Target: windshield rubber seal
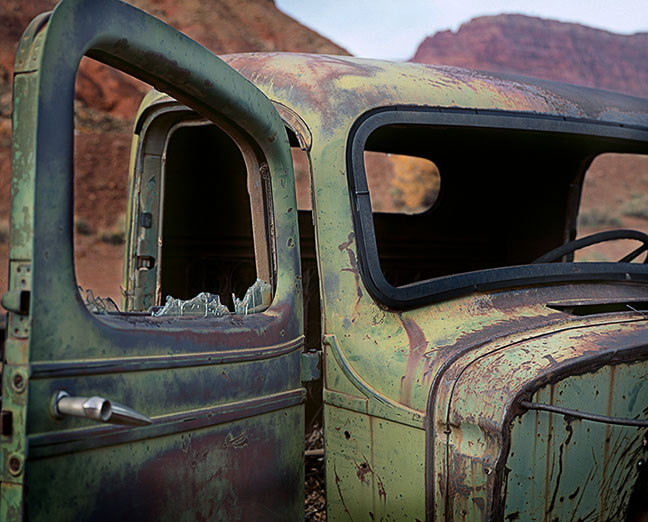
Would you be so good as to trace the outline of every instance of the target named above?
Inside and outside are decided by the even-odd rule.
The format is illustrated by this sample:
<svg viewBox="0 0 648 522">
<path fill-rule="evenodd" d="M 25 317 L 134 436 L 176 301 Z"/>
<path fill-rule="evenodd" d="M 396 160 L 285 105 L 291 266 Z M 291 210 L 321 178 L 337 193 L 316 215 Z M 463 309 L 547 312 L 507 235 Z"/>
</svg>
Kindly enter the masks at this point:
<svg viewBox="0 0 648 522">
<path fill-rule="evenodd" d="M 346 151 L 347 173 L 361 278 L 370 295 L 382 305 L 396 309 L 405 309 L 473 293 L 532 285 L 594 281 L 647 283 L 648 279 L 648 264 L 599 262 L 587 263 L 546 263 L 493 268 L 439 277 L 396 287 L 387 281 L 382 271 L 378 254 L 370 196 L 364 166 L 364 149 L 369 136 L 378 128 L 389 125 L 425 125 L 528 130 L 601 137 L 648 145 L 648 128 L 635 125 L 534 113 L 496 110 L 463 109 L 411 106 L 393 106 L 370 110 L 359 117 L 350 129 Z"/>
</svg>

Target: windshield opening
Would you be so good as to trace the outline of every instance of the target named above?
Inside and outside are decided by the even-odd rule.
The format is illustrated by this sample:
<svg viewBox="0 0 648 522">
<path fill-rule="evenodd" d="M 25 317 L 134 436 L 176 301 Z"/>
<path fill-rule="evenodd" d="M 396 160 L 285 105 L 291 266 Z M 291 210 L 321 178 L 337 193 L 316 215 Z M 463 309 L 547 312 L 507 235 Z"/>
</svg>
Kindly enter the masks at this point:
<svg viewBox="0 0 648 522">
<path fill-rule="evenodd" d="M 565 265 L 574 266 L 574 253 L 580 254 L 581 246 L 554 254 L 554 250 L 582 236 L 589 229 L 578 218 L 582 184 L 592 163 L 591 178 L 614 177 L 613 170 L 640 169 L 634 176 L 645 180 L 647 146 L 635 137 L 643 137 L 643 131 L 611 129 L 591 122 L 570 122 L 521 114 L 507 115 L 504 125 L 493 125 L 506 118 L 464 113 L 453 118 L 467 123 L 450 125 L 444 122 L 453 119 L 436 112 L 412 109 L 412 113 L 381 111 L 363 121 L 351 138 L 350 179 L 363 276 L 372 285 L 425 299 L 427 291 L 443 282 L 443 295 L 474 290 L 483 279 L 489 286 L 510 285 L 514 266 L 524 281 L 540 279 L 573 279 Z M 377 154 L 389 157 L 407 156 L 421 158 L 434 165 L 439 178 L 432 204 L 422 212 L 410 213 L 404 208 L 383 212 L 386 187 L 378 189 L 369 177 L 373 175 L 371 157 Z M 620 227 L 633 227 L 639 222 L 639 231 L 646 225 L 641 196 L 644 192 L 638 186 L 623 193 L 617 202 Z M 602 161 L 593 159 L 602 154 L 614 168 L 600 175 Z M 594 212 L 585 191 L 582 214 L 586 216 Z M 621 261 L 624 255 L 608 259 L 579 257 L 575 261 Z M 611 245 L 617 234 L 606 234 L 600 240 Z M 545 269 L 528 269 L 537 259 L 544 265 Z M 625 167 L 623 158 L 642 158 Z M 626 254 L 641 244 L 641 239 L 625 249 Z M 454 275 L 462 275 L 460 279 L 447 280 Z M 644 253 L 632 260 L 643 261 Z M 622 139 L 625 131 L 632 139 Z M 619 270 L 609 266 L 604 272 Z M 613 180 L 609 186 L 617 190 Z M 579 267 L 590 263 L 576 263 Z"/>
</svg>

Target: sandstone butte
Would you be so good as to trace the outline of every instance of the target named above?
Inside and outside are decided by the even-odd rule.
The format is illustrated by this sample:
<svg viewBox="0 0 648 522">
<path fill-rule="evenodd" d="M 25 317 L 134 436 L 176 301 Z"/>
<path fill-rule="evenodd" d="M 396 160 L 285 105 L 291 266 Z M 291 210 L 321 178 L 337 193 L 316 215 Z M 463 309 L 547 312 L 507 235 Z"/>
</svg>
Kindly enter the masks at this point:
<svg viewBox="0 0 648 522">
<path fill-rule="evenodd" d="M 582 25 L 513 14 L 478 17 L 464 24 L 456 32 L 442 31 L 424 39 L 411 60 L 415 62 L 451 65 L 507 73 L 513 73 L 615 91 L 648 98 L 648 32 L 629 35 L 616 34 Z"/>
</svg>

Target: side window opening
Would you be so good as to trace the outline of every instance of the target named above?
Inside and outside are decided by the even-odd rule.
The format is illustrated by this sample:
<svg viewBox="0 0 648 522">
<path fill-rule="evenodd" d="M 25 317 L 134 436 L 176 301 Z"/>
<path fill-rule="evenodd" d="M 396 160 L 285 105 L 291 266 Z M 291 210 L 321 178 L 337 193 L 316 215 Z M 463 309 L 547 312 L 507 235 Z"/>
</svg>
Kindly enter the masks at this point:
<svg viewBox="0 0 648 522">
<path fill-rule="evenodd" d="M 92 312 L 116 312 L 120 307 L 122 296 L 122 283 L 124 252 L 127 224 L 128 165 L 131 146 L 132 118 L 148 86 L 120 71 L 84 56 L 81 62 L 76 79 L 75 101 L 74 180 L 74 248 L 76 279 L 82 299 Z"/>
<path fill-rule="evenodd" d="M 186 110 L 176 123 L 172 121 L 167 131 L 161 131 L 165 144 L 152 132 L 149 145 L 144 137 L 140 161 L 144 168 L 137 188 L 139 209 L 132 216 L 137 234 L 133 234 L 132 293 L 133 309 L 150 310 L 156 315 L 216 316 L 232 313 L 243 315 L 264 311 L 271 303 L 274 287 L 274 260 L 271 250 L 273 243 L 270 206 L 270 180 L 267 166 L 257 155 L 257 151 L 233 129 L 226 131 L 213 123 L 193 117 L 187 118 Z M 166 120 L 159 124 L 164 130 L 170 124 Z"/>
<path fill-rule="evenodd" d="M 223 131 L 214 125 L 183 126 L 172 134 L 167 145 L 164 184 L 162 231 L 160 235 L 161 250 L 158 300 L 170 296 L 184 300 L 191 299 L 203 291 L 220 296 L 221 304 L 234 311 L 234 295 L 242 297 L 257 279 L 250 198 L 248 191 L 248 179 L 244 157 L 235 142 Z"/>
<path fill-rule="evenodd" d="M 263 311 L 270 305 L 274 291 L 274 241 L 269 204 L 271 200 L 270 174 L 257 149 L 225 122 L 222 127 L 192 115 L 188 123 L 168 126 L 163 131 L 153 132 L 150 139 L 143 132 L 131 182 L 128 177 L 128 157 L 132 128 L 123 117 L 111 119 L 101 134 L 94 131 L 97 122 L 88 119 L 96 114 L 77 102 L 75 161 L 75 266 L 81 298 L 93 313 L 136 313 L 146 315 L 218 316 L 233 313 L 244 315 Z"/>
</svg>

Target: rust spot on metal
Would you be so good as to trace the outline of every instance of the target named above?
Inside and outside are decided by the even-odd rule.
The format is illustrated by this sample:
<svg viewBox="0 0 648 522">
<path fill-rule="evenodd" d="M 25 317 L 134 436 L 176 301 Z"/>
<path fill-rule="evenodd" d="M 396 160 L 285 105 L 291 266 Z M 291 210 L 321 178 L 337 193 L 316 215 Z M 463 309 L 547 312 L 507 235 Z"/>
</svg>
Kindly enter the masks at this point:
<svg viewBox="0 0 648 522">
<path fill-rule="evenodd" d="M 350 268 L 342 268 L 341 271 L 350 272 L 354 275 L 356 287 L 357 300 L 354 307 L 354 311 L 351 318 L 351 322 L 354 322 L 356 314 L 359 310 L 360 301 L 363 296 L 362 286 L 361 285 L 359 268 L 355 254 L 351 246 L 354 241 L 354 232 L 350 232 L 348 236 L 348 240 L 337 246 L 341 253 L 345 251 L 348 253 Z"/>
<path fill-rule="evenodd" d="M 350 78 L 368 78 L 380 72 L 383 67 L 373 62 L 364 62 L 341 56 L 329 56 L 292 53 L 265 53 L 263 54 L 223 56 L 224 60 L 255 84 L 260 85 L 271 82 L 272 89 L 280 101 L 289 99 L 293 93 L 297 94 L 300 100 L 318 112 L 324 123 L 321 132 L 325 133 L 328 129 L 332 132 L 339 122 L 361 109 L 369 98 L 376 106 L 384 96 L 380 89 L 370 83 L 363 89 L 363 95 L 359 96 L 354 88 L 349 89 L 339 86 L 342 80 Z M 267 74 L 271 70 L 271 77 Z"/>
<path fill-rule="evenodd" d="M 380 501 L 381 500 L 386 502 L 386 496 L 387 496 L 383 481 L 381 479 L 376 473 L 375 476 L 377 480 L 377 484 Z"/>
<path fill-rule="evenodd" d="M 338 246 L 339 251 L 342 252 L 346 250 L 350 247 L 354 240 L 354 236 L 355 236 L 354 232 L 350 232 L 348 236 L 348 240 L 342 243 Z"/>
<path fill-rule="evenodd" d="M 357 470 L 357 476 L 360 481 L 365 484 L 369 485 L 369 480 L 367 476 L 369 474 L 374 474 L 369 464 L 365 461 L 360 464 L 355 463 Z"/>
<path fill-rule="evenodd" d="M 415 372 L 427 349 L 428 342 L 423 331 L 417 323 L 410 318 L 403 317 L 403 314 L 398 314 L 409 341 L 409 351 L 405 375 L 401 379 L 400 402 L 411 407 L 412 399 L 412 388 L 415 377 Z M 426 357 L 426 362 L 430 361 Z"/>
<path fill-rule="evenodd" d="M 562 477 L 563 469 L 563 464 L 564 452 L 565 448 L 569 443 L 573 434 L 573 430 L 571 426 L 567 423 L 566 429 L 569 433 L 566 439 L 559 447 L 558 468 L 558 472 L 555 480 L 555 484 L 554 489 L 549 507 L 549 510 L 546 514 L 547 518 L 551 518 L 549 516 L 553 511 L 555 506 L 556 498 L 558 492 L 560 487 L 560 482 Z"/>
<path fill-rule="evenodd" d="M 356 474 L 361 483 L 371 486 L 369 476 L 375 479 L 379 497 L 381 502 L 386 502 L 386 490 L 383 482 L 381 478 L 370 465 L 365 457 L 363 455 L 364 461 L 360 464 L 354 462 L 358 472 Z"/>
<path fill-rule="evenodd" d="M 544 358 L 549 362 L 552 367 L 554 367 L 558 365 L 558 363 L 553 357 L 551 354 L 548 354 L 543 357 Z"/>
<path fill-rule="evenodd" d="M 345 502 L 340 485 L 341 480 L 337 472 L 336 465 L 334 462 L 334 473 L 336 486 L 340 500 L 344 508 L 345 512 L 349 518 L 349 520 L 353 521 L 352 517 Z"/>
</svg>

